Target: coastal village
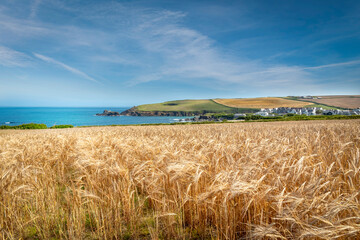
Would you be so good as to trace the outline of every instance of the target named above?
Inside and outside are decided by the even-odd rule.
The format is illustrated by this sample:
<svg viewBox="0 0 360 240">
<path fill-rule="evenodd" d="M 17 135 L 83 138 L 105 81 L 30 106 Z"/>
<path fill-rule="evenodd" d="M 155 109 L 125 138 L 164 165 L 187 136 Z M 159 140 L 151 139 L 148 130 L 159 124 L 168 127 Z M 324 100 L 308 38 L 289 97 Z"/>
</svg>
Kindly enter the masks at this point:
<svg viewBox="0 0 360 240">
<path fill-rule="evenodd" d="M 360 108 L 351 110 L 328 109 L 324 109 L 321 107 L 298 108 L 281 107 L 279 108 L 265 108 L 261 109 L 261 111 L 255 113 L 255 115 L 266 116 L 284 115 L 287 114 L 304 115 L 308 116 L 321 115 L 360 115 Z"/>
<path fill-rule="evenodd" d="M 263 118 L 279 117 L 287 115 L 287 116 L 296 115 L 308 116 L 327 115 L 342 115 L 347 116 L 356 115 L 360 115 L 360 108 L 348 110 L 332 109 L 325 109 L 321 107 L 296 108 L 287 107 L 281 107 L 277 108 L 263 108 L 259 111 L 253 114 L 238 113 L 225 115 L 218 115 L 220 116 L 212 115 L 204 115 L 196 116 L 192 118 L 182 119 L 177 120 L 183 122 L 193 122 L 212 121 L 235 120 L 244 120 L 248 117 L 255 116 L 257 116 L 258 119 Z M 253 117 L 254 120 L 257 117 Z"/>
<path fill-rule="evenodd" d="M 98 116 L 151 116 L 174 117 L 181 117 L 172 120 L 176 122 L 220 122 L 228 120 L 231 121 L 258 120 L 262 119 L 267 120 L 289 120 L 289 117 L 298 119 L 305 118 L 309 119 L 330 118 L 338 118 L 335 116 L 349 116 L 360 115 L 360 102 L 349 101 L 353 104 L 349 104 L 347 109 L 343 106 L 334 107 L 327 105 L 317 104 L 316 100 L 323 99 L 319 96 L 315 96 L 306 95 L 302 96 L 288 96 L 289 101 L 302 99 L 306 102 L 311 100 L 315 104 L 311 106 L 263 108 L 234 108 L 229 110 L 225 105 L 223 109 L 217 109 L 218 105 L 214 104 L 210 99 L 206 104 L 207 108 L 202 110 L 196 109 L 196 111 L 184 108 L 182 104 L 186 105 L 190 101 L 190 106 L 198 104 L 195 100 L 179 101 L 174 101 L 156 104 L 150 104 L 149 106 L 154 105 L 153 109 L 144 107 L 140 108 L 135 106 L 120 113 L 109 110 L 104 110 L 104 112 L 96 114 Z M 259 98 L 255 101 L 262 101 L 264 106 L 266 102 L 276 101 L 278 106 L 289 104 L 281 98 Z M 359 98 L 356 96 L 351 96 L 351 100 Z M 169 106 L 175 106 L 170 109 Z M 272 104 L 267 104 L 268 106 Z"/>
<path fill-rule="evenodd" d="M 176 121 L 181 122 L 198 122 L 213 121 L 236 120 L 244 120 L 248 118 L 253 119 L 259 119 L 263 118 L 265 119 L 269 118 L 273 118 L 285 116 L 293 116 L 298 115 L 302 116 L 306 116 L 329 115 L 327 116 L 336 115 L 342 115 L 347 116 L 356 115 L 360 115 L 360 107 L 356 109 L 347 110 L 335 109 L 325 109 L 321 107 L 305 107 L 301 108 L 285 107 L 281 107 L 277 108 L 263 108 L 259 111 L 251 114 L 247 113 L 221 114 L 211 114 L 197 115 L 193 117 L 189 118 L 180 119 L 176 119 Z M 116 112 L 109 110 L 104 110 L 104 112 L 96 114 L 96 116 L 120 116 L 124 114 Z"/>
</svg>

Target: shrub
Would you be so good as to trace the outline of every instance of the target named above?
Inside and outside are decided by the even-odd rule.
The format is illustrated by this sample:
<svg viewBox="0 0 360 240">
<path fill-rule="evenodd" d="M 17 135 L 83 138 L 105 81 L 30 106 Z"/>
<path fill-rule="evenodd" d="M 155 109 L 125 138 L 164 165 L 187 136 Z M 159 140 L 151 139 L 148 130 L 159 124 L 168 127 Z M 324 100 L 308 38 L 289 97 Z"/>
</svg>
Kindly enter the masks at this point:
<svg viewBox="0 0 360 240">
<path fill-rule="evenodd" d="M 225 119 L 229 120 L 234 119 L 234 114 L 213 114 L 212 117 L 217 119 L 222 118 L 220 119 Z"/>
<path fill-rule="evenodd" d="M 239 120 L 242 120 L 246 118 L 246 116 L 240 116 L 235 119 Z"/>
<path fill-rule="evenodd" d="M 55 125 L 49 128 L 52 128 L 50 129 L 63 128 L 72 128 L 75 126 L 71 125 Z"/>
<path fill-rule="evenodd" d="M 0 126 L 0 129 L 47 129 L 47 126 L 44 124 L 28 123 L 30 124 L 25 124 L 14 126 L 10 126 L 4 125 Z"/>
<path fill-rule="evenodd" d="M 247 121 L 250 120 L 255 120 L 262 119 L 262 116 L 258 115 L 249 115 L 245 117 L 245 121 L 246 119 Z"/>
</svg>

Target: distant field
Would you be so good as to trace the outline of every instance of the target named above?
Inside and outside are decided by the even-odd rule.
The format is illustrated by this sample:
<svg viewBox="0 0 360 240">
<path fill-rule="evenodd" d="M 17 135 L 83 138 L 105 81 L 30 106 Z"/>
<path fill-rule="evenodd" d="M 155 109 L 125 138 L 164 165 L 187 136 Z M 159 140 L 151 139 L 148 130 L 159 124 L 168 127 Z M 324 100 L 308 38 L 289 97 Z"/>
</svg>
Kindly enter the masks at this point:
<svg viewBox="0 0 360 240">
<path fill-rule="evenodd" d="M 214 124 L 203 125 L 103 127 L 29 130 L 0 130 L 0 239 L 228 239 L 360 239 L 360 205 L 359 200 L 360 178 L 360 120 L 328 121 Z"/>
<path fill-rule="evenodd" d="M 331 106 L 339 107 L 344 108 L 351 108 L 349 109 L 359 108 L 360 106 L 360 95 L 352 95 L 350 96 L 343 95 L 339 96 L 321 96 L 321 99 L 317 99 L 305 100 L 302 101 L 308 101 L 315 102 L 321 104 L 325 104 Z"/>
<path fill-rule="evenodd" d="M 233 112 L 234 110 L 233 108 L 219 104 L 211 100 L 207 99 L 203 100 L 184 100 L 170 101 L 161 103 L 151 104 L 147 104 L 138 106 L 137 109 L 139 111 L 175 111 L 196 112 L 206 111 L 209 112 Z"/>
<path fill-rule="evenodd" d="M 265 97 L 263 98 L 255 98 L 233 99 L 214 99 L 214 101 L 220 104 L 222 104 L 226 106 L 238 108 L 266 108 L 287 107 L 303 107 L 313 104 L 311 103 L 310 103 L 299 101 L 273 97 Z"/>
<path fill-rule="evenodd" d="M 163 112 L 194 112 L 217 113 L 253 112 L 262 108 L 293 107 L 297 108 L 306 107 L 321 107 L 328 109 L 339 107 L 342 108 L 356 108 L 360 107 L 360 95 L 356 95 L 352 96 L 325 96 L 321 99 L 314 99 L 308 100 L 293 98 L 293 99 L 277 97 L 247 98 L 219 99 L 188 100 L 180 100 L 164 102 L 163 103 L 147 104 L 141 105 L 136 107 L 136 110 L 140 112 L 156 112 L 154 111 Z"/>
</svg>

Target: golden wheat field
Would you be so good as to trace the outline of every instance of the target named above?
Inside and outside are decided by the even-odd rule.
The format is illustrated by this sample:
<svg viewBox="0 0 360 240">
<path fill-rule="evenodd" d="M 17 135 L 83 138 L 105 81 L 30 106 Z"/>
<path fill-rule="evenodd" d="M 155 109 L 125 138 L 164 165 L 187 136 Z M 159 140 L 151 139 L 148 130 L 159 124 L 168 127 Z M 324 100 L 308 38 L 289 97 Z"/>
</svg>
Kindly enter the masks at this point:
<svg viewBox="0 0 360 240">
<path fill-rule="evenodd" d="M 306 102 L 286 99 L 282 98 L 272 97 L 263 97 L 261 98 L 245 98 L 223 99 L 212 99 L 216 102 L 223 105 L 231 107 L 240 108 L 268 108 L 289 107 L 295 107 L 300 108 L 309 105 L 314 104 L 312 103 Z"/>
<path fill-rule="evenodd" d="M 102 127 L 69 129 L 2 131 L 0 137 L 0 235 L 3 239 L 360 239 L 360 120 L 343 121 L 280 122 L 266 123 L 242 123 L 203 125 Z"/>
</svg>

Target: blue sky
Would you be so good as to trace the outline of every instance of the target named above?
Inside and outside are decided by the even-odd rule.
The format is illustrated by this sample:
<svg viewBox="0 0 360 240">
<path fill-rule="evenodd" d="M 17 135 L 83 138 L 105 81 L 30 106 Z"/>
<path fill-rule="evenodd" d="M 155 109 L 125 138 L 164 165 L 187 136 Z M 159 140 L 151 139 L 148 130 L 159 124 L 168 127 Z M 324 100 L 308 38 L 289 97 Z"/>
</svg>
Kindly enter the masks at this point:
<svg viewBox="0 0 360 240">
<path fill-rule="evenodd" d="M 360 1 L 308 1 L 274 0 L 252 1 L 145 1 L 39 0 L 1 0 L 0 5 L 0 106 L 131 106 L 146 103 L 160 102 L 168 100 L 299 95 L 360 94 Z"/>
</svg>

